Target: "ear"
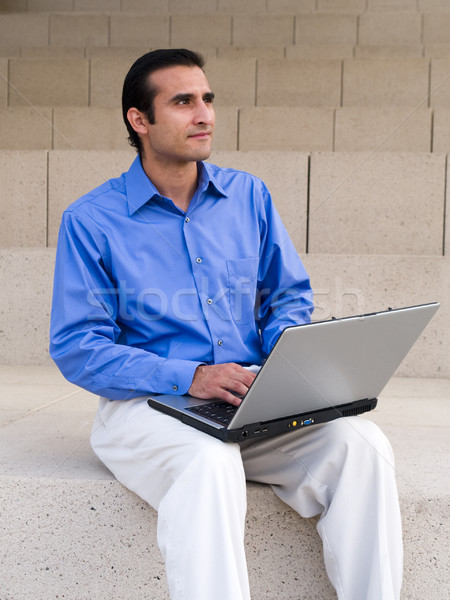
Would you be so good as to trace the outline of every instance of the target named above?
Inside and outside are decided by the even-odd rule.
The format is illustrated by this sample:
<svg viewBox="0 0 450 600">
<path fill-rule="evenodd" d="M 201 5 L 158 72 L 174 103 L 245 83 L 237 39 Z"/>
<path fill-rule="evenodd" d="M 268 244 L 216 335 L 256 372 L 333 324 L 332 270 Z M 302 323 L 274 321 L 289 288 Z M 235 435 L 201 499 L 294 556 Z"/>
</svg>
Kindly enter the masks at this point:
<svg viewBox="0 0 450 600">
<path fill-rule="evenodd" d="M 128 110 L 127 114 L 127 118 L 131 126 L 136 133 L 147 134 L 149 131 L 149 122 L 145 114 L 133 107 Z"/>
</svg>

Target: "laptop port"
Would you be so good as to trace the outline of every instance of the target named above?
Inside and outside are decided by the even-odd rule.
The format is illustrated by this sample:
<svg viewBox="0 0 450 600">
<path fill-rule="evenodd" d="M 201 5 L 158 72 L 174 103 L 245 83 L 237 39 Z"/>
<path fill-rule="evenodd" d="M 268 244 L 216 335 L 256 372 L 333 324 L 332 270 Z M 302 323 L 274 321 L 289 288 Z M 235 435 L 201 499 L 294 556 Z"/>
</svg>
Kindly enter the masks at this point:
<svg viewBox="0 0 450 600">
<path fill-rule="evenodd" d="M 249 433 L 248 430 L 245 430 L 241 432 L 241 436 L 244 438 L 248 437 Z"/>
</svg>

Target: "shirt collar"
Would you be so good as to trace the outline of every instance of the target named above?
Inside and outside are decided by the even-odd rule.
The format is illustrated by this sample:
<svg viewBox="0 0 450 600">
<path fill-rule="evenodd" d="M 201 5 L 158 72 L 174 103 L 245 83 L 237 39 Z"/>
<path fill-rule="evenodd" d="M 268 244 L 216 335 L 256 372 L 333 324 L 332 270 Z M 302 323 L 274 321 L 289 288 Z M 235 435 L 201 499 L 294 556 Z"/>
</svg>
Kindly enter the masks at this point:
<svg viewBox="0 0 450 600">
<path fill-rule="evenodd" d="M 146 174 L 142 167 L 139 155 L 137 156 L 125 176 L 127 199 L 129 214 L 132 215 L 151 199 L 156 195 L 159 195 L 158 191 Z"/>
<path fill-rule="evenodd" d="M 160 197 L 159 192 L 148 177 L 143 169 L 139 156 L 137 156 L 133 162 L 130 168 L 125 174 L 128 209 L 130 216 L 137 211 L 156 196 Z M 213 187 L 219 196 L 227 197 L 227 195 L 217 181 L 213 170 L 208 163 L 199 162 L 199 180 L 197 192 L 205 191 L 209 188 Z"/>
<path fill-rule="evenodd" d="M 203 173 L 206 181 L 205 190 L 209 184 L 214 187 L 217 192 L 219 196 L 228 197 L 228 195 L 219 183 L 215 174 L 218 168 L 208 163 L 203 162 L 199 164 L 201 164 Z"/>
</svg>

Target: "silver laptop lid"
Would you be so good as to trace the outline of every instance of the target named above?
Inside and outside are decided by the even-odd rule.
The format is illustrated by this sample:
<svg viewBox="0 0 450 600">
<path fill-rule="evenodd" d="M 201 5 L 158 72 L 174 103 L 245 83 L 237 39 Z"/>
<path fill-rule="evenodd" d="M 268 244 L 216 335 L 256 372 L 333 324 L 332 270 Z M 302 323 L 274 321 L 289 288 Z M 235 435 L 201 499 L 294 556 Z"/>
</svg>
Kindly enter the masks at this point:
<svg viewBox="0 0 450 600">
<path fill-rule="evenodd" d="M 250 396 L 257 396 L 258 421 L 268 421 L 280 417 L 280 403 L 283 403 L 283 413 L 287 415 L 340 405 L 358 400 L 377 398 L 427 324 L 439 307 L 438 302 L 365 315 L 289 327 L 283 332 L 268 358 L 264 368 L 260 371 L 249 390 L 243 403 L 228 428 L 238 428 L 255 421 L 254 409 L 255 403 L 250 400 Z"/>
</svg>

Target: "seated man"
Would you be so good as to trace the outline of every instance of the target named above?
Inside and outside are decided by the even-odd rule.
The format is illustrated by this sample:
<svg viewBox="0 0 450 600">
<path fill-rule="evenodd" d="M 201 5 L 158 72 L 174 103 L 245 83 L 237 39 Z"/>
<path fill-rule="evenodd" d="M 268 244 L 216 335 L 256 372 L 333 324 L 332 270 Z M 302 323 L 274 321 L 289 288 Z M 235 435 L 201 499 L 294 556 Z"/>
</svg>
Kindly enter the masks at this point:
<svg viewBox="0 0 450 600">
<path fill-rule="evenodd" d="M 128 172 L 107 182 L 72 204 L 64 213 L 58 242 L 51 327 L 51 355 L 67 379 L 101 396 L 91 438 L 93 450 L 118 480 L 158 510 L 158 543 L 164 558 L 172 600 L 249 600 L 250 594 L 244 549 L 246 506 L 246 479 L 270 484 L 277 495 L 305 518 L 319 514 L 318 531 L 322 538 L 326 570 L 340 600 L 399 600 L 402 569 L 402 537 L 392 453 L 386 438 L 372 422 L 354 416 L 272 438 L 243 444 L 224 443 L 149 407 L 145 396 L 151 393 L 188 393 L 203 398 L 218 398 L 237 405 L 256 375 L 245 367 L 261 364 L 286 326 L 308 322 L 313 308 L 309 278 L 281 222 L 263 182 L 250 174 L 202 163 L 210 154 L 215 119 L 213 99 L 200 56 L 188 50 L 160 50 L 144 55 L 132 65 L 123 86 L 123 113 L 130 141 L 139 153 Z"/>
</svg>

